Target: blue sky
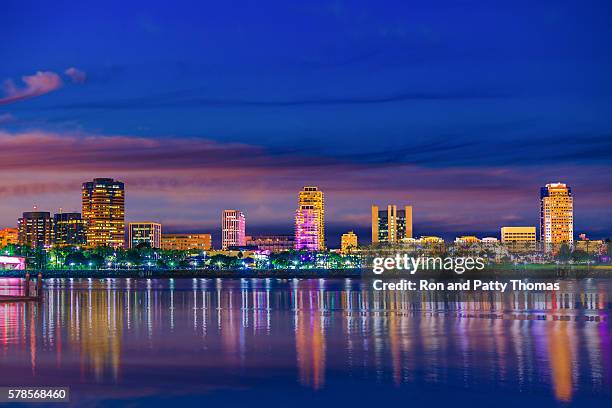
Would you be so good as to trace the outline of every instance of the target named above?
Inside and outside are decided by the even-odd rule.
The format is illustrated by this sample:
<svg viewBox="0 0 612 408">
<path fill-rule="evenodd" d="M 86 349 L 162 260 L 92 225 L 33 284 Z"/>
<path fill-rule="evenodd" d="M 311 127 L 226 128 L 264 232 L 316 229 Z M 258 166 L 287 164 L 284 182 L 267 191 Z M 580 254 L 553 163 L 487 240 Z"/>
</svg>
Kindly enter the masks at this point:
<svg viewBox="0 0 612 408">
<path fill-rule="evenodd" d="M 366 236 L 370 203 L 413 203 L 418 233 L 493 232 L 506 223 L 537 224 L 538 187 L 548 182 L 567 181 L 576 193 L 576 230 L 608 237 L 611 228 L 610 167 L 612 152 L 612 46 L 611 2 L 605 1 L 396 1 L 374 1 L 78 2 L 7 1 L 0 18 L 0 81 L 11 81 L 0 93 L 0 140 L 16 154 L 31 155 L 29 163 L 14 163 L 4 169 L 0 224 L 12 225 L 23 207 L 78 207 L 78 182 L 98 175 L 124 179 L 132 192 L 128 219 L 156 218 L 175 230 L 216 228 L 223 207 L 244 208 L 253 231 L 289 232 L 297 192 L 303 184 L 319 184 L 326 191 L 334 234 L 353 227 Z M 127 152 L 102 158 L 90 142 L 102 139 L 106 149 Z M 147 150 L 150 143 L 167 143 L 164 154 Z M 59 164 L 66 155 L 75 165 L 66 170 Z M 158 194 L 159 209 L 148 205 L 153 193 Z M 209 154 L 211 144 L 228 155 Z M 43 73 L 28 83 L 22 77 Z M 88 154 L 74 155 L 76 145 Z"/>
</svg>

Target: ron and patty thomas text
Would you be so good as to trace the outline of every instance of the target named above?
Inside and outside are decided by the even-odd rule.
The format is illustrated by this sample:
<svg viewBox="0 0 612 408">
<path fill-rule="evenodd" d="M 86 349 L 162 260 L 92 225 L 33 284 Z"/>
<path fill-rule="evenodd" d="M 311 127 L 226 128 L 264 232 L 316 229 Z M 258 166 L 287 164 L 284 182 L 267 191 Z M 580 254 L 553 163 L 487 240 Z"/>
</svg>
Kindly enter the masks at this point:
<svg viewBox="0 0 612 408">
<path fill-rule="evenodd" d="M 504 282 L 493 280 L 488 281 L 484 280 L 473 280 L 461 282 L 432 282 L 428 280 L 423 280 L 415 281 L 403 279 L 395 282 L 388 282 L 378 279 L 373 281 L 373 290 L 407 291 L 469 291 L 474 290 L 503 292 L 507 289 L 518 291 L 537 291 L 560 290 L 559 282 L 524 282 L 520 280 L 509 280 L 509 282 Z"/>
</svg>

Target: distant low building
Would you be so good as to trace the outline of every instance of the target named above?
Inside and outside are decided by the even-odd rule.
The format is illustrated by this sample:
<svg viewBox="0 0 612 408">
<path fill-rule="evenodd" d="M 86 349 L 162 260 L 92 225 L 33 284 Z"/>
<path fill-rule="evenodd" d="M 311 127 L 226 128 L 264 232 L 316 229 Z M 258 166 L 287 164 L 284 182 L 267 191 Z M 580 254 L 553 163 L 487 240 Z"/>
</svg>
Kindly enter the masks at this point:
<svg viewBox="0 0 612 408">
<path fill-rule="evenodd" d="M 161 248 L 165 250 L 178 250 L 182 251 L 193 250 L 207 251 L 211 249 L 211 245 L 212 239 L 211 234 L 162 234 Z"/>
<path fill-rule="evenodd" d="M 341 236 L 341 253 L 344 254 L 350 253 L 358 248 L 358 237 L 353 231 L 349 231 Z"/>
<path fill-rule="evenodd" d="M 602 240 L 596 240 L 582 239 L 575 242 L 575 250 L 580 250 L 585 252 L 591 255 L 602 255 L 606 253 L 607 247 L 606 243 Z"/>
<path fill-rule="evenodd" d="M 248 237 L 247 242 L 247 246 L 254 246 L 258 248 L 258 250 L 265 251 L 269 251 L 272 253 L 282 252 L 286 251 L 293 250 L 295 246 L 295 235 L 259 235 L 257 236 Z"/>
<path fill-rule="evenodd" d="M 0 248 L 3 248 L 9 245 L 18 245 L 18 228 L 5 228 L 0 230 Z"/>
<path fill-rule="evenodd" d="M 480 239 L 475 236 L 460 236 L 455 238 L 455 244 L 471 244 L 480 243 L 481 241 Z"/>
<path fill-rule="evenodd" d="M 516 227 L 501 227 L 501 242 L 510 252 L 528 252 L 535 251 L 536 247 L 536 226 L 520 226 Z"/>
<path fill-rule="evenodd" d="M 440 245 L 445 243 L 444 239 L 440 237 L 434 236 L 421 236 L 419 239 L 420 243 L 426 245 Z"/>
<path fill-rule="evenodd" d="M 162 234 L 162 227 L 160 223 L 150 222 L 130 222 L 128 225 L 128 248 L 135 248 L 141 245 L 146 245 L 152 248 L 161 248 Z"/>
<path fill-rule="evenodd" d="M 495 237 L 483 237 L 481 241 L 484 244 L 488 245 L 492 245 L 499 244 L 499 239 Z"/>
</svg>

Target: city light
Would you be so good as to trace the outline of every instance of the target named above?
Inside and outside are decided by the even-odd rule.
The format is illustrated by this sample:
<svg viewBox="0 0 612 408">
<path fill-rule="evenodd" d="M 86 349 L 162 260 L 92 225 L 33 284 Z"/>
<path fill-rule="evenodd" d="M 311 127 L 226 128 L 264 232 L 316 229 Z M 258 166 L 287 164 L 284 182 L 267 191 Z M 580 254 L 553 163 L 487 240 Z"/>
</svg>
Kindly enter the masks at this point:
<svg viewBox="0 0 612 408">
<path fill-rule="evenodd" d="M 485 255 L 490 263 L 508 263 L 514 265 L 549 263 L 595 264 L 606 259 L 607 245 L 603 240 L 591 240 L 583 233 L 577 241 L 573 240 L 573 197 L 570 187 L 562 183 L 548 183 L 541 191 L 541 229 L 554 230 L 548 241 L 538 241 L 536 226 L 503 226 L 499 237 L 479 237 L 472 235 L 460 235 L 448 243 L 441 237 L 428 235 L 413 237 L 413 206 L 389 205 L 381 209 L 376 205 L 372 205 L 372 245 L 361 243 L 353 230 L 340 235 L 340 250 L 325 248 L 324 217 L 325 209 L 323 192 L 316 186 L 305 187 L 299 192 L 294 235 L 259 236 L 249 237 L 247 242 L 244 213 L 237 210 L 223 210 L 221 233 L 225 240 L 220 251 L 212 249 L 212 234 L 162 234 L 162 224 L 154 222 L 129 222 L 127 248 L 120 246 L 118 237 L 107 241 L 97 235 L 114 234 L 111 230 L 97 227 L 95 222 L 82 223 L 80 213 L 24 212 L 17 228 L 0 229 L 0 240 L 18 243 L 4 247 L 4 254 L 25 255 L 25 267 L 46 267 L 50 269 L 74 268 L 104 264 L 109 268 L 122 266 L 128 269 L 151 268 L 155 258 L 158 269 L 181 267 L 229 269 L 249 268 L 270 270 L 283 269 L 357 269 L 365 267 L 368 254 L 386 247 L 425 254 L 445 251 L 456 255 L 464 253 Z M 91 196 L 117 197 L 118 215 L 124 216 L 124 184 L 110 179 L 94 179 L 99 181 L 93 191 L 89 183 L 84 183 L 84 212 L 91 203 Z M 27 247 L 43 253 L 46 257 L 27 255 Z M 117 221 L 113 231 L 123 231 Z M 112 248 L 112 256 L 105 250 L 100 252 L 100 248 Z M 95 236 L 93 240 L 81 243 L 82 239 Z M 101 247 L 96 245 L 103 241 L 111 245 Z"/>
</svg>

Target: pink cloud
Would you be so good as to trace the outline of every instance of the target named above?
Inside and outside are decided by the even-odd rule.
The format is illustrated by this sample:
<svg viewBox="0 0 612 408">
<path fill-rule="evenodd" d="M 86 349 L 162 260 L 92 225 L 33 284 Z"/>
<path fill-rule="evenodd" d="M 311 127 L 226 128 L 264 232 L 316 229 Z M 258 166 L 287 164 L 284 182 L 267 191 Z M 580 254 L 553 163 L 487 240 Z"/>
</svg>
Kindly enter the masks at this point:
<svg viewBox="0 0 612 408">
<path fill-rule="evenodd" d="M 86 73 L 85 72 L 74 67 L 69 67 L 71 68 L 66 69 L 64 73 L 67 76 L 75 83 L 82 83 L 86 81 L 87 77 Z"/>
<path fill-rule="evenodd" d="M 25 83 L 25 87 L 17 87 L 13 81 L 9 79 L 4 82 L 4 97 L 0 98 L 0 105 L 8 104 L 46 94 L 60 88 L 63 84 L 62 80 L 56 73 L 47 71 L 38 71 L 36 74 L 22 77 L 22 81 Z"/>
</svg>

